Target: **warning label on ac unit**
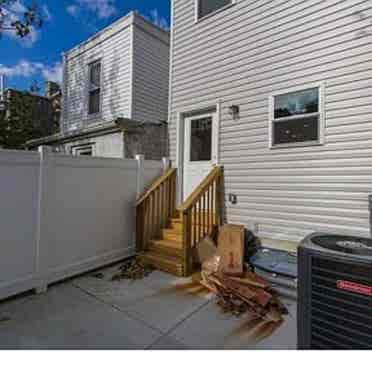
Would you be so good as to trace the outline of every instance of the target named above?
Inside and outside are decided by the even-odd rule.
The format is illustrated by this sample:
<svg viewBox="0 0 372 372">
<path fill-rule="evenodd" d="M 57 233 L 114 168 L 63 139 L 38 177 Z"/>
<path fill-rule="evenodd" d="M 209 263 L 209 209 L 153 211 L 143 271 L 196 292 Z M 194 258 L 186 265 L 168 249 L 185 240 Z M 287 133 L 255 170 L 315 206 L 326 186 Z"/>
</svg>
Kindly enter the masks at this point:
<svg viewBox="0 0 372 372">
<path fill-rule="evenodd" d="M 347 291 L 356 293 L 369 296 L 372 296 L 372 286 L 369 286 L 353 282 L 340 280 L 338 281 L 337 282 L 337 288 Z"/>
</svg>

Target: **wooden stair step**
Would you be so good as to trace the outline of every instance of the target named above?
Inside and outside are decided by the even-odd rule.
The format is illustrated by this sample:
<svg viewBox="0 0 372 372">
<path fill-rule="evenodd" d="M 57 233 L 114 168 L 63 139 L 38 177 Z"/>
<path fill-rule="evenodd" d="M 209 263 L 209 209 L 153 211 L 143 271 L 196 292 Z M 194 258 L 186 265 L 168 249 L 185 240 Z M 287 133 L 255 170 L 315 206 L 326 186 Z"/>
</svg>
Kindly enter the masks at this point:
<svg viewBox="0 0 372 372">
<path fill-rule="evenodd" d="M 148 251 L 140 255 L 141 260 L 146 263 L 151 265 L 158 269 L 169 273 L 178 276 L 183 276 L 183 267 L 182 260 L 167 256 L 158 254 L 154 252 Z"/>
<path fill-rule="evenodd" d="M 182 220 L 179 218 L 173 218 L 171 219 L 170 228 L 171 228 L 176 230 L 180 232 L 182 231 Z"/>
<path fill-rule="evenodd" d="M 165 240 L 151 240 L 149 246 L 149 251 L 169 256 L 169 257 L 182 258 L 184 253 L 183 250 L 182 243 L 181 241 Z"/>
<path fill-rule="evenodd" d="M 181 243 L 182 241 L 182 233 L 181 229 L 169 228 L 165 228 L 167 229 L 162 229 L 162 235 L 164 240 L 167 240 L 179 242 Z"/>
<path fill-rule="evenodd" d="M 170 226 L 172 229 L 176 229 L 180 231 L 182 227 L 182 222 L 181 218 L 173 218 L 172 217 Z M 216 224 L 216 222 L 212 223 L 212 221 L 209 223 L 207 223 L 207 219 L 205 219 L 205 226 L 212 226 Z M 199 225 L 199 220 L 194 221 L 194 218 L 192 221 L 193 226 L 194 225 Z"/>
</svg>

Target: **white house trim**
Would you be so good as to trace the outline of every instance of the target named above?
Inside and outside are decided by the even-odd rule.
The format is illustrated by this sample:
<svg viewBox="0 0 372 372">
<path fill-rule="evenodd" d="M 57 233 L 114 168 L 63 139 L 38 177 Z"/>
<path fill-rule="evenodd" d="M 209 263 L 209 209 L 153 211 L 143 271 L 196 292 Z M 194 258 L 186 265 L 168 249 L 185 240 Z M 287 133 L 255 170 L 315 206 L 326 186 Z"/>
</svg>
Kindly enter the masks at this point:
<svg viewBox="0 0 372 372">
<path fill-rule="evenodd" d="M 325 82 L 317 82 L 317 83 L 301 85 L 293 88 L 274 92 L 271 93 L 269 97 L 269 126 L 268 130 L 269 146 L 270 149 L 285 148 L 299 147 L 310 146 L 323 145 L 325 137 L 324 133 L 325 131 Z M 273 132 L 274 110 L 274 101 L 275 97 L 280 95 L 299 92 L 304 90 L 318 88 L 319 89 L 318 93 L 319 101 L 319 113 L 318 140 L 314 141 L 299 142 L 295 143 L 273 145 Z M 315 114 L 305 114 L 303 115 L 296 115 L 296 118 L 303 118 L 308 117 L 315 116 Z M 275 121 L 279 121 L 282 119 L 275 119 Z M 289 118 L 283 118 L 284 120 Z"/>
<path fill-rule="evenodd" d="M 220 160 L 219 149 L 219 136 L 220 132 L 221 112 L 221 105 L 220 100 L 214 104 L 209 106 L 196 106 L 193 110 L 182 112 L 177 113 L 176 141 L 176 149 L 177 147 L 176 156 L 176 164 L 178 171 L 177 200 L 177 204 L 180 204 L 182 201 L 183 189 L 184 153 L 184 148 L 185 126 L 184 122 L 186 117 L 193 116 L 208 114 L 208 113 L 213 112 L 215 113 L 217 119 L 215 124 L 217 127 L 215 131 L 213 132 L 215 137 L 214 136 L 213 145 L 214 143 L 215 164 L 218 165 Z"/>
</svg>

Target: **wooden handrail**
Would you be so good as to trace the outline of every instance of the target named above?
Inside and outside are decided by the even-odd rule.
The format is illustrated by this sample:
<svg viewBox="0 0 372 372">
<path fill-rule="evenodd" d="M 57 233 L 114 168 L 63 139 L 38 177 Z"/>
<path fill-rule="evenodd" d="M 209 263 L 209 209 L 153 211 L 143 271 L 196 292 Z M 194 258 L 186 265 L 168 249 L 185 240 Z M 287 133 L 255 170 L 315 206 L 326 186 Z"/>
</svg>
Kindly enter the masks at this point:
<svg viewBox="0 0 372 372">
<path fill-rule="evenodd" d="M 145 199 L 149 197 L 149 195 L 155 191 L 160 185 L 175 173 L 176 173 L 176 169 L 174 168 L 170 168 L 161 176 L 151 185 L 149 189 L 144 192 L 142 196 L 140 196 L 136 202 L 136 206 L 140 205 Z"/>
<path fill-rule="evenodd" d="M 182 205 L 178 207 L 182 220 L 182 239 L 184 250 L 184 267 L 185 275 L 190 274 L 193 270 L 195 253 L 194 253 L 196 245 L 205 237 L 211 234 L 214 227 L 222 224 L 222 212 L 223 172 L 222 167 L 216 166 L 192 193 Z"/>
<path fill-rule="evenodd" d="M 176 203 L 176 169 L 170 168 L 165 173 L 165 174 L 158 178 L 151 186 L 136 202 L 136 243 L 137 251 L 144 251 L 151 240 L 155 239 L 160 237 L 162 229 L 166 227 L 169 222 L 169 219 L 174 216 Z"/>
</svg>

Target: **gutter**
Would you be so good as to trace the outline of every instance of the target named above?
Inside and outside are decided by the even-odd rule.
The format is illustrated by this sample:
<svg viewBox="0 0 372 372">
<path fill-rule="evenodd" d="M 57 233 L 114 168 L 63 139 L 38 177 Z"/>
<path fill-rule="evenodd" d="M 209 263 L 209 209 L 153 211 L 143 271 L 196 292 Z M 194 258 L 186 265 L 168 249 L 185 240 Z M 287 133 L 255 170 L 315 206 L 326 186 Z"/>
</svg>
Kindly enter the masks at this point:
<svg viewBox="0 0 372 372">
<path fill-rule="evenodd" d="M 113 133 L 117 132 L 136 133 L 141 133 L 143 126 L 147 123 L 142 123 L 131 119 L 125 118 L 119 118 L 112 121 L 108 122 L 104 124 L 100 124 L 95 126 L 77 130 L 71 131 L 67 133 L 59 133 L 49 136 L 38 139 L 31 140 L 26 142 L 24 147 L 27 149 L 33 149 L 39 146 L 44 145 L 52 145 L 61 144 L 75 140 L 83 138 L 84 139 L 94 137 L 98 135 L 104 135 Z"/>
</svg>

